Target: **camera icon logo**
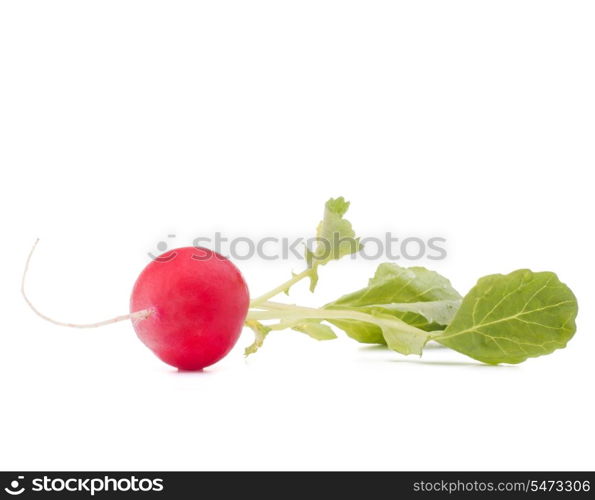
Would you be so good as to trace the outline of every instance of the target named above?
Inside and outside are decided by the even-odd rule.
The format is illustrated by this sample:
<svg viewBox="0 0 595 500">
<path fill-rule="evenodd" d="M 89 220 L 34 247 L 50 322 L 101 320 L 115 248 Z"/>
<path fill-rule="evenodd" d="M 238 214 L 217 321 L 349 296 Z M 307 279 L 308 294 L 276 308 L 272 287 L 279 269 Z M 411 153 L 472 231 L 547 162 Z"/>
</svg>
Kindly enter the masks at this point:
<svg viewBox="0 0 595 500">
<path fill-rule="evenodd" d="M 23 480 L 25 476 L 18 476 L 17 480 L 15 480 L 11 481 L 10 486 L 5 488 L 4 489 L 7 493 L 14 496 L 22 494 L 25 490 L 25 488 L 24 487 L 20 487 L 20 485 L 19 481 Z"/>
</svg>

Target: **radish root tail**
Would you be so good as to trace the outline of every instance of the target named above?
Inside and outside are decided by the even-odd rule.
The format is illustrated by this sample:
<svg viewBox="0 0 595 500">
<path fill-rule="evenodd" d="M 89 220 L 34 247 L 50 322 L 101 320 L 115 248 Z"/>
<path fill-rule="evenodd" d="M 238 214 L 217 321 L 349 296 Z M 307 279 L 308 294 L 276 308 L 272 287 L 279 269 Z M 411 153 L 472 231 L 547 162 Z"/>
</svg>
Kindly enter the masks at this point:
<svg viewBox="0 0 595 500">
<path fill-rule="evenodd" d="M 41 318 L 53 324 L 60 326 L 72 328 L 80 328 L 84 329 L 89 328 L 96 328 L 127 320 L 131 320 L 136 323 L 149 317 L 154 312 L 150 309 L 141 310 L 128 314 L 119 316 L 95 323 L 79 324 L 58 321 L 42 313 L 36 308 L 28 297 L 26 291 L 26 280 L 33 254 L 39 242 L 39 237 L 35 242 L 26 261 L 21 283 L 21 292 L 25 301 L 34 313 Z"/>
</svg>

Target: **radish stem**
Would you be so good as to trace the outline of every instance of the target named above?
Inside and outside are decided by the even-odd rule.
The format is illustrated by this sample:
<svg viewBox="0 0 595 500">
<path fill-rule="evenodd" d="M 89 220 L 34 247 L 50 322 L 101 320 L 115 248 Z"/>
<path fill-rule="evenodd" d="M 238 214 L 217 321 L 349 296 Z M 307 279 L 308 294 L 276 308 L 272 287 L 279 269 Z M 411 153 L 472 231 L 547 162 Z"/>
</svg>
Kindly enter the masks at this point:
<svg viewBox="0 0 595 500">
<path fill-rule="evenodd" d="M 247 321 L 278 320 L 279 324 L 267 325 L 271 329 L 279 329 L 288 327 L 283 325 L 295 324 L 302 320 L 310 319 L 331 320 L 346 320 L 359 321 L 374 324 L 382 323 L 383 319 L 372 314 L 352 310 L 330 309 L 319 309 L 275 302 L 266 301 L 256 306 L 258 310 L 250 309 L 247 316 Z M 408 324 L 396 317 L 391 317 L 390 319 L 394 327 L 405 333 L 418 334 L 425 334 L 427 333 L 413 326 Z"/>
<path fill-rule="evenodd" d="M 260 304 L 277 295 L 288 290 L 292 286 L 298 282 L 312 274 L 312 268 L 309 267 L 300 273 L 295 275 L 289 280 L 288 280 L 277 287 L 262 295 L 252 300 L 250 306 L 253 307 L 259 307 L 259 303 Z"/>
</svg>

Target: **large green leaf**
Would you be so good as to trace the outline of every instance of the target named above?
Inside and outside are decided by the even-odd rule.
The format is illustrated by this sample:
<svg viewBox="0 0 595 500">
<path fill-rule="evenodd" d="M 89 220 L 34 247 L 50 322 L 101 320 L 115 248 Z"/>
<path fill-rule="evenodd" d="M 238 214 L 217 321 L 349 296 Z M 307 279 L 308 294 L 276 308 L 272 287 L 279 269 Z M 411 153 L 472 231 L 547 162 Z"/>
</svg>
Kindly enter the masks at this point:
<svg viewBox="0 0 595 500">
<path fill-rule="evenodd" d="M 325 309 L 347 309 L 395 317 L 414 327 L 428 331 L 440 329 L 450 322 L 460 303 L 461 296 L 452 286 L 449 280 L 438 273 L 422 267 L 403 268 L 393 263 L 384 263 L 379 265 L 374 277 L 370 279 L 367 287 L 343 296 L 336 301 L 326 305 Z M 364 343 L 387 343 L 382 331 L 377 325 L 348 320 L 331 321 L 353 338 Z"/>
<path fill-rule="evenodd" d="M 564 348 L 575 332 L 575 319 L 578 308 L 576 299 L 572 291 L 551 272 L 533 272 L 529 270 L 519 270 L 506 275 L 496 274 L 481 278 L 473 289 L 468 293 L 453 320 L 445 331 L 433 338 L 440 343 L 473 358 L 486 363 L 520 363 L 528 358 L 548 354 L 559 348 Z"/>
</svg>

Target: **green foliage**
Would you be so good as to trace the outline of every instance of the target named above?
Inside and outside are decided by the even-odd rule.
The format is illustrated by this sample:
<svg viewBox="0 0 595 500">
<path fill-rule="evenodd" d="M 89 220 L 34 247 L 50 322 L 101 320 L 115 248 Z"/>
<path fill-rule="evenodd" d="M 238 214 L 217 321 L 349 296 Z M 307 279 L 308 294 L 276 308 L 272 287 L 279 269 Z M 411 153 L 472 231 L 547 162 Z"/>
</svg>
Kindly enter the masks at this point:
<svg viewBox="0 0 595 500">
<path fill-rule="evenodd" d="M 505 275 L 497 274 L 483 277 L 464 298 L 453 288 L 449 280 L 436 272 L 420 267 L 405 268 L 392 263 L 381 263 L 366 287 L 345 295 L 319 309 L 269 302 L 270 298 L 286 291 L 302 279 L 309 278 L 313 292 L 318 280 L 318 267 L 359 251 L 361 244 L 350 223 L 344 217 L 350 204 L 341 197 L 327 201 L 323 218 L 317 229 L 317 245 L 314 250 L 306 250 L 307 268 L 278 287 L 252 301 L 246 324 L 255 331 L 255 341 L 245 352 L 249 355 L 261 347 L 267 335 L 273 330 L 294 329 L 320 341 L 337 338 L 330 324 L 342 330 L 350 337 L 360 342 L 382 344 L 399 353 L 421 355 L 426 342 L 435 341 L 484 363 L 520 363 L 528 358 L 547 354 L 565 346 L 575 333 L 575 320 L 578 308 L 577 301 L 571 290 L 551 272 L 534 272 L 524 269 Z M 277 321 L 266 325 L 260 321 Z"/>
<path fill-rule="evenodd" d="M 334 302 L 327 304 L 324 308 L 342 310 L 349 309 L 395 317 L 413 326 L 426 331 L 433 331 L 449 323 L 460 303 L 461 297 L 446 278 L 435 272 L 421 267 L 404 268 L 392 263 L 379 264 L 374 277 L 370 279 L 367 287 L 343 296 Z M 373 325 L 362 325 L 352 321 L 339 320 L 332 322 L 353 338 L 363 343 L 387 343 L 380 328 Z"/>
</svg>

